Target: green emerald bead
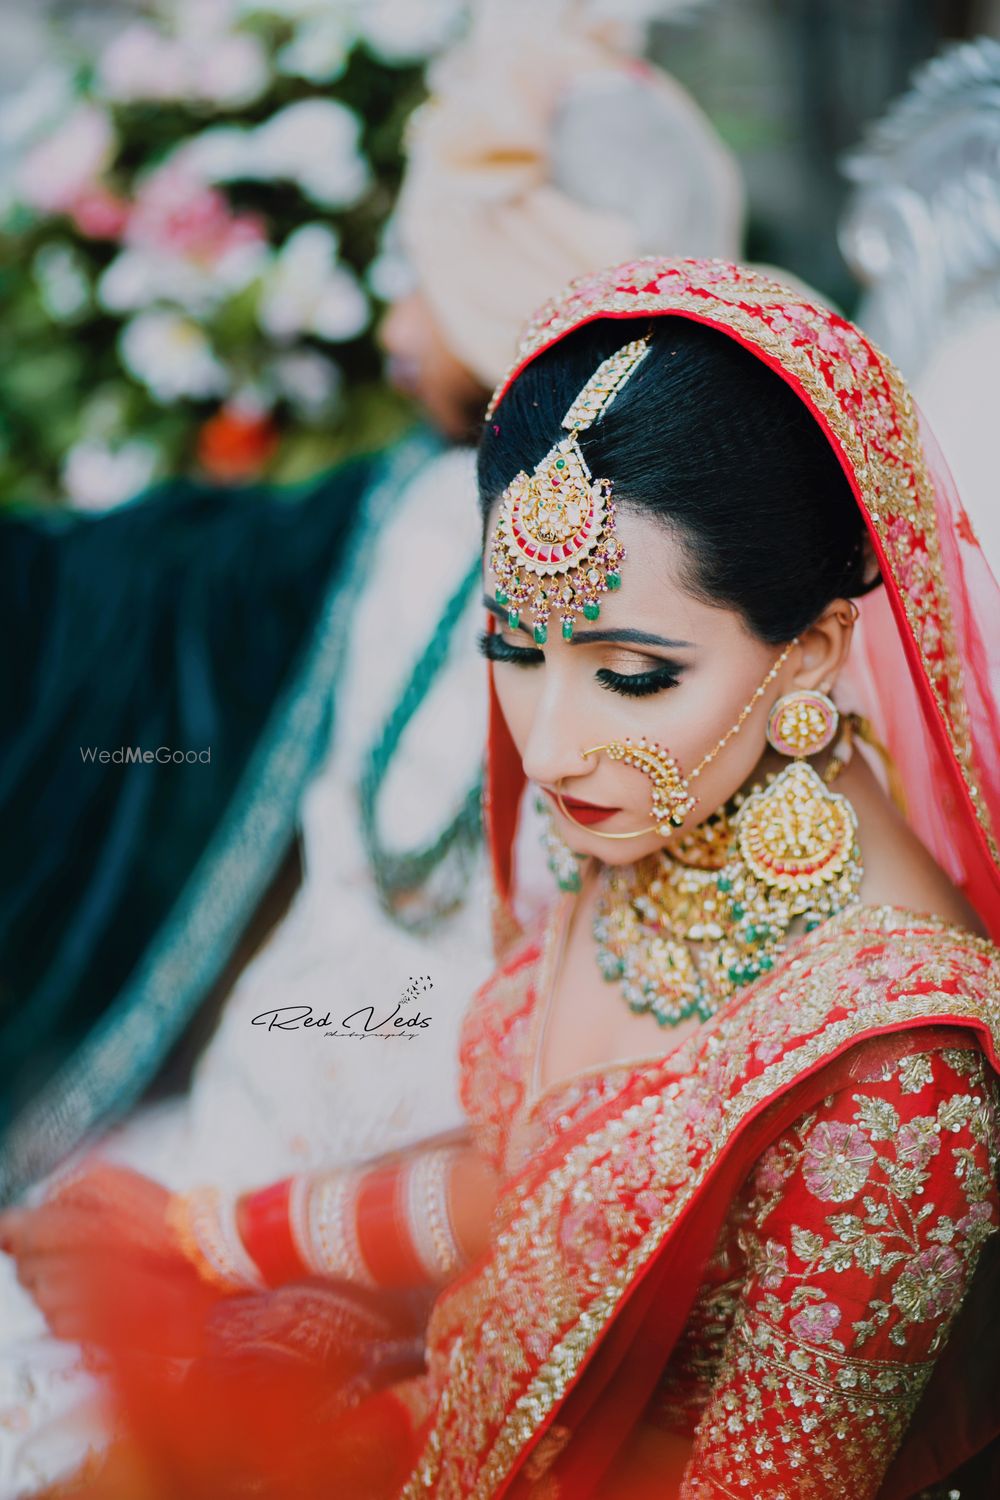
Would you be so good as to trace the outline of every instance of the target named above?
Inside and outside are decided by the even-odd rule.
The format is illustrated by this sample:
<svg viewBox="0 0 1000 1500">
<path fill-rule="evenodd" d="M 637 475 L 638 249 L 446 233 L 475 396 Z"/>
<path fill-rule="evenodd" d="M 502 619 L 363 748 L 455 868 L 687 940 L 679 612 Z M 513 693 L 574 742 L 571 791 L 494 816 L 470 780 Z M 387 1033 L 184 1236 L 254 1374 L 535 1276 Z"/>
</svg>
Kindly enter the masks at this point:
<svg viewBox="0 0 1000 1500">
<path fill-rule="evenodd" d="M 545 643 L 547 639 L 547 626 L 543 624 L 534 625 L 533 635 L 535 643 L 540 645 Z"/>
<path fill-rule="evenodd" d="M 515 609 L 508 610 L 507 619 L 509 628 L 516 629 L 519 623 L 519 611 Z"/>
<path fill-rule="evenodd" d="M 556 460 L 555 468 L 562 470 L 565 466 L 565 460 L 561 458 Z"/>
<path fill-rule="evenodd" d="M 495 600 L 499 605 L 504 606 L 508 603 L 509 596 L 505 593 L 503 589 L 498 587 L 495 591 Z"/>
<path fill-rule="evenodd" d="M 735 984 L 742 983 L 742 969 L 737 966 L 733 966 L 728 969 L 728 976 L 730 981 Z"/>
<path fill-rule="evenodd" d="M 619 573 L 615 572 L 609 572 L 606 577 L 607 587 L 612 591 L 617 590 L 621 584 L 621 577 Z"/>
<path fill-rule="evenodd" d="M 572 620 L 564 620 L 562 623 L 562 637 L 567 641 L 571 639 L 573 635 L 574 624 Z"/>
<path fill-rule="evenodd" d="M 820 924 L 818 920 L 812 919 L 806 921 L 804 925 L 806 932 L 810 932 L 816 929 Z"/>
<path fill-rule="evenodd" d="M 768 955 L 763 955 L 759 961 L 761 970 L 767 972 L 773 967 L 773 958 Z"/>
<path fill-rule="evenodd" d="M 730 909 L 730 914 L 734 920 L 740 920 L 745 914 L 745 909 L 743 905 L 737 902 L 738 903 L 733 903 Z"/>
<path fill-rule="evenodd" d="M 584 605 L 583 611 L 585 618 L 592 621 L 597 619 L 600 612 L 600 608 L 599 604 L 589 602 Z"/>
<path fill-rule="evenodd" d="M 732 880 L 726 877 L 720 877 L 717 881 L 717 890 L 723 893 L 729 893 L 732 889 Z"/>
<path fill-rule="evenodd" d="M 745 928 L 743 935 L 745 939 L 748 943 L 752 943 L 757 940 L 758 936 L 757 930 L 751 925 Z"/>
</svg>

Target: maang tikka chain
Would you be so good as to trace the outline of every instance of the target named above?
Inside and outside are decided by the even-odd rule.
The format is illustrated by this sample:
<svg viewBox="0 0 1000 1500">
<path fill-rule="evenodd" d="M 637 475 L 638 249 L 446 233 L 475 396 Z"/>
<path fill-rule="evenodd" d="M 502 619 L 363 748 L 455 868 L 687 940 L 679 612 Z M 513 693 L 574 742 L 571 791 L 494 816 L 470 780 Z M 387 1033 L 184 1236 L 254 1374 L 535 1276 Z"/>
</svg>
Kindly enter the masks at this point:
<svg viewBox="0 0 1000 1500">
<path fill-rule="evenodd" d="M 649 776 L 652 782 L 652 824 L 631 832 L 609 833 L 579 824 L 565 808 L 562 791 L 557 789 L 555 797 L 560 810 L 567 819 L 596 837 L 619 840 L 645 836 L 655 828 L 662 836 L 670 836 L 680 827 L 697 804 L 697 798 L 690 790 L 690 785 L 713 760 L 740 729 L 781 668 L 798 641 L 796 636 L 786 646 L 744 707 L 731 727 L 705 755 L 686 778 L 674 757 L 660 745 L 643 737 L 634 742 L 631 738 L 590 747 L 582 752 L 585 757 L 605 750 L 611 759 L 633 766 Z"/>
<path fill-rule="evenodd" d="M 569 433 L 552 447 L 529 474 L 520 470 L 503 491 L 500 514 L 491 539 L 491 565 L 497 581 L 495 600 L 507 609 L 509 627 L 516 630 L 526 609 L 531 612 L 535 644 L 546 642 L 549 616 L 555 611 L 561 616 L 563 640 L 571 640 L 576 616 L 595 621 L 599 615 L 601 594 L 619 588 L 625 549 L 616 535 L 611 479 L 593 478 L 578 442 L 578 435 L 596 423 L 649 351 L 648 337 L 631 342 L 602 362 L 576 397 L 560 424 Z"/>
</svg>

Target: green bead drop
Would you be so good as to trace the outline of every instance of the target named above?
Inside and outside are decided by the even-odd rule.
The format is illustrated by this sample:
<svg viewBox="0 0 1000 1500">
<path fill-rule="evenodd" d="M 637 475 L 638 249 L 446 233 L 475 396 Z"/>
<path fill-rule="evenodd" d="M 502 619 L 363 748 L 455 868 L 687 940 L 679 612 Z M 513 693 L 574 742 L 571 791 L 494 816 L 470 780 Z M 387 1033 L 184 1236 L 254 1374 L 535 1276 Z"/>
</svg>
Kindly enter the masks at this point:
<svg viewBox="0 0 1000 1500">
<path fill-rule="evenodd" d="M 621 584 L 621 577 L 619 573 L 615 572 L 609 572 L 606 577 L 607 587 L 612 591 L 617 590 Z"/>
<path fill-rule="evenodd" d="M 498 587 L 495 591 L 495 602 L 501 606 L 505 606 L 509 601 L 509 597 L 502 588 Z"/>
<path fill-rule="evenodd" d="M 564 620 L 562 623 L 562 635 L 563 639 L 568 641 L 572 639 L 573 634 L 574 624 L 572 620 Z"/>
<path fill-rule="evenodd" d="M 589 602 L 584 604 L 583 611 L 585 618 L 592 621 L 598 618 L 600 611 L 600 606 L 595 602 Z"/>
<path fill-rule="evenodd" d="M 519 623 L 519 611 L 516 609 L 509 609 L 507 616 L 508 625 L 511 630 L 518 628 Z"/>
<path fill-rule="evenodd" d="M 533 635 L 535 643 L 540 645 L 545 643 L 547 639 L 547 626 L 544 624 L 535 624 L 533 631 Z"/>
</svg>

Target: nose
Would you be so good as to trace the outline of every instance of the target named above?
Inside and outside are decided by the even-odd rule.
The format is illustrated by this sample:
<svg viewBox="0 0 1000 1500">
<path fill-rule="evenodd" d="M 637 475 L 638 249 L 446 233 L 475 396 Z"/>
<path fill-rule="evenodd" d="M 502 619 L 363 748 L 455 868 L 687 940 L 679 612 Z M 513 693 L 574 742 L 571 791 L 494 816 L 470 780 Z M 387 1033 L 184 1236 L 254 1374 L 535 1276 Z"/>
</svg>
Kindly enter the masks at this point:
<svg viewBox="0 0 1000 1500">
<path fill-rule="evenodd" d="M 538 700 L 522 756 L 523 769 L 529 780 L 556 791 L 560 783 L 587 777 L 593 773 L 599 760 L 598 756 L 584 756 L 582 752 L 594 739 L 588 741 L 578 724 L 569 684 L 558 684 L 558 672 L 548 671 L 545 689 Z"/>
</svg>

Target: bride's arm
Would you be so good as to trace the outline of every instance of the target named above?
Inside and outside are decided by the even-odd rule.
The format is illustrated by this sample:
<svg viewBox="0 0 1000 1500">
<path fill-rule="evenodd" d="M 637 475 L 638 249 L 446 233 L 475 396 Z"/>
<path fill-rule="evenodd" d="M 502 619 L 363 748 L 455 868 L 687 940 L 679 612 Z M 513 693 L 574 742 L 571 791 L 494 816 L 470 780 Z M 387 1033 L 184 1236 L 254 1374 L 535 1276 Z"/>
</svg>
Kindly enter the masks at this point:
<svg viewBox="0 0 1000 1500">
<path fill-rule="evenodd" d="M 237 1197 L 206 1187 L 172 1197 L 167 1216 L 177 1243 L 206 1280 L 230 1292 L 318 1277 L 370 1287 L 432 1286 L 448 1282 L 486 1247 L 497 1198 L 497 1178 L 469 1137 L 453 1133 L 428 1140 L 414 1148 L 350 1167 L 297 1175 Z"/>
<path fill-rule="evenodd" d="M 998 1201 L 995 1176 L 998 1124 L 981 1058 L 975 1051 L 942 1051 L 912 1055 L 828 1098 L 788 1132 L 760 1161 L 741 1245 L 747 1258 L 747 1279 L 718 1374 L 695 1433 L 692 1455 L 680 1493 L 684 1500 L 702 1500 L 751 1490 L 757 1500 L 808 1492 L 872 1500 L 895 1454 L 965 1293 L 983 1243 L 997 1227 Z"/>
</svg>

